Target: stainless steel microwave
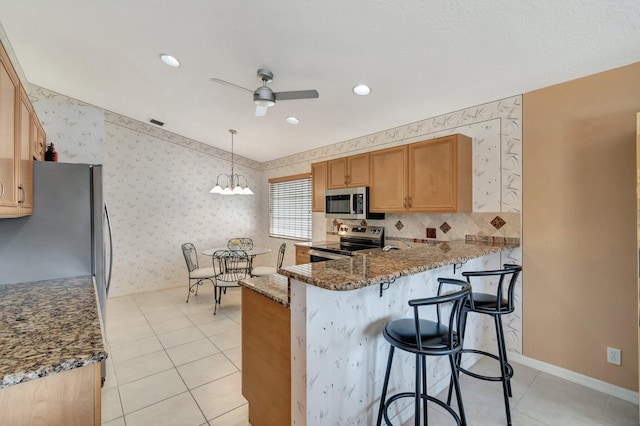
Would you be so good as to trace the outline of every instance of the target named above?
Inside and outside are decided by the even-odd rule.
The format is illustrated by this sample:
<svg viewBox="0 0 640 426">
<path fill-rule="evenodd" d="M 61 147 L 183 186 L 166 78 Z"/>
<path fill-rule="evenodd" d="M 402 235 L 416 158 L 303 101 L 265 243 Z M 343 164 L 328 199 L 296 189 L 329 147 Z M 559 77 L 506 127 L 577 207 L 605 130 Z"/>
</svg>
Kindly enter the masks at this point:
<svg viewBox="0 0 640 426">
<path fill-rule="evenodd" d="M 351 188 L 325 190 L 325 218 L 351 219 L 384 219 L 384 213 L 371 213 L 369 210 L 369 187 L 355 187 Z"/>
</svg>

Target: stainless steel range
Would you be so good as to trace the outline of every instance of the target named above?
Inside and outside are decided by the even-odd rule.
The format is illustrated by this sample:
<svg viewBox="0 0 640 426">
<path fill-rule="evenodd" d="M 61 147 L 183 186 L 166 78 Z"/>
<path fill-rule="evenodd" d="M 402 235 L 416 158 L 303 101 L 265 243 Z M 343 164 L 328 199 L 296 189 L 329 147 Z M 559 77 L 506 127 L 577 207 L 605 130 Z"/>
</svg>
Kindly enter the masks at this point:
<svg viewBox="0 0 640 426">
<path fill-rule="evenodd" d="M 341 225 L 339 231 L 340 241 L 321 244 L 315 244 L 311 246 L 309 251 L 311 263 L 316 262 L 348 258 L 353 255 L 354 251 L 365 250 L 373 248 L 382 248 L 384 243 L 384 227 L 372 226 L 346 225 Z"/>
</svg>

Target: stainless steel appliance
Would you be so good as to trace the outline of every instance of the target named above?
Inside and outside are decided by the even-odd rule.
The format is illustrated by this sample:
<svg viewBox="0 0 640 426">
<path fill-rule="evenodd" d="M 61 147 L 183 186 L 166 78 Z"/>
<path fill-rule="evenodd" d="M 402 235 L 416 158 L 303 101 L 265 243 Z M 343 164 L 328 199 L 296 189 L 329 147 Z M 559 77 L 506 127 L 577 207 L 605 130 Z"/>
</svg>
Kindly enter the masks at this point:
<svg viewBox="0 0 640 426">
<path fill-rule="evenodd" d="M 111 231 L 108 215 L 102 194 L 102 165 L 73 164 L 53 162 L 34 162 L 34 213 L 30 216 L 11 219 L 0 219 L 0 284 L 7 284 L 86 275 L 94 276 L 103 324 L 106 320 L 106 301 L 111 277 L 112 249 Z"/>
<path fill-rule="evenodd" d="M 352 219 L 384 219 L 385 213 L 371 213 L 369 210 L 369 187 L 355 187 L 353 188 L 348 188 L 328 190 L 325 191 L 325 218 Z"/>
<path fill-rule="evenodd" d="M 343 259 L 352 256 L 355 251 L 364 250 L 375 248 L 382 248 L 384 241 L 384 227 L 372 226 L 346 225 L 341 225 L 339 231 L 340 241 L 320 244 L 313 244 L 309 251 L 311 263 L 330 260 Z"/>
</svg>

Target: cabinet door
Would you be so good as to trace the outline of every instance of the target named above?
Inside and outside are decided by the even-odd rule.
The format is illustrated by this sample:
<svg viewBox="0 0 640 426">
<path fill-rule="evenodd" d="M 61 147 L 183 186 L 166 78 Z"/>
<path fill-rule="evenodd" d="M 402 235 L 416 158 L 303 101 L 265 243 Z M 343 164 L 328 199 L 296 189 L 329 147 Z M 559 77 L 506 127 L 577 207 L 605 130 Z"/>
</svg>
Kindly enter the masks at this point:
<svg viewBox="0 0 640 426">
<path fill-rule="evenodd" d="M 409 145 L 409 187 L 408 204 L 410 212 L 447 212 L 470 211 L 471 171 L 470 157 L 471 151 L 470 139 L 465 138 L 466 145 L 460 148 L 463 139 L 456 136 L 451 136 Z M 463 203 L 460 196 L 464 194 L 468 195 Z M 463 172 L 468 172 L 468 177 L 459 174 Z"/>
<path fill-rule="evenodd" d="M 303 246 L 296 246 L 296 265 L 310 263 L 309 247 Z"/>
<path fill-rule="evenodd" d="M 44 157 L 46 149 L 46 136 L 41 124 L 38 118 L 33 111 L 31 119 L 31 129 L 33 141 L 33 156 L 35 160 L 40 161 L 44 161 Z"/>
<path fill-rule="evenodd" d="M 335 189 L 344 188 L 348 186 L 347 177 L 347 157 L 327 161 L 327 189 Z"/>
<path fill-rule="evenodd" d="M 369 153 L 347 157 L 347 183 L 349 187 L 360 187 L 369 185 Z"/>
<path fill-rule="evenodd" d="M 315 163 L 311 165 L 312 169 L 312 212 L 325 212 L 325 191 L 327 183 L 327 162 L 326 162 Z"/>
<path fill-rule="evenodd" d="M 406 146 L 398 147 L 375 151 L 369 153 L 369 160 L 370 177 L 369 181 L 370 193 L 370 211 L 375 212 L 401 212 L 406 211 L 407 178 L 406 157 Z"/>
<path fill-rule="evenodd" d="M 14 77 L 8 64 L 8 58 L 4 55 L 4 51 L 0 48 L 0 215 L 7 216 L 14 216 L 18 214 L 18 195 L 17 182 L 18 162 L 16 132 L 16 113 L 17 89 L 19 84 L 16 77 Z"/>
<path fill-rule="evenodd" d="M 20 90 L 19 122 L 20 159 L 18 188 L 19 192 L 20 214 L 31 214 L 33 210 L 33 148 L 35 135 L 32 134 L 32 125 L 33 109 L 27 95 L 24 90 Z"/>
</svg>

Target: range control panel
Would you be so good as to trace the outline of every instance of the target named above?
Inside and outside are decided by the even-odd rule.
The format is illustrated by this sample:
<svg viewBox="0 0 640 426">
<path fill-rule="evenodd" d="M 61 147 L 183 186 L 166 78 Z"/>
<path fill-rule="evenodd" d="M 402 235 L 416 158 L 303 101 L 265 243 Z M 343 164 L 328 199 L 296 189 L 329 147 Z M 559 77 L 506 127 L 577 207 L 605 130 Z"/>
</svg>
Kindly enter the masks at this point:
<svg viewBox="0 0 640 426">
<path fill-rule="evenodd" d="M 372 226 L 348 225 L 342 225 L 340 226 L 338 234 L 342 237 L 357 237 L 375 239 L 381 239 L 384 234 L 384 227 Z"/>
</svg>

